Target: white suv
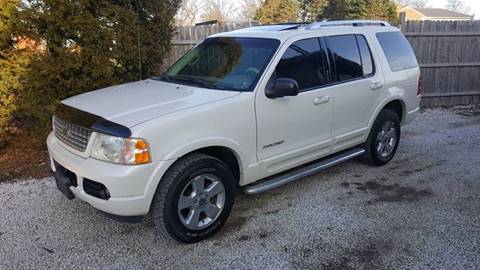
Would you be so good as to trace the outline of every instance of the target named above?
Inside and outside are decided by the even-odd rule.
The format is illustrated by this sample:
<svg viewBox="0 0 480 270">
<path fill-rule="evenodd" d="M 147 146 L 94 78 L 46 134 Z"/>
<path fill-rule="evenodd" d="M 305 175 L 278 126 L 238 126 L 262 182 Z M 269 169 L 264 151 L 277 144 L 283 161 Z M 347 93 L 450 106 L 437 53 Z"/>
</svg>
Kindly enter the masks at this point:
<svg viewBox="0 0 480 270">
<path fill-rule="evenodd" d="M 379 166 L 389 162 L 395 154 L 400 138 L 400 127 L 413 119 L 418 112 L 422 87 L 419 68 L 413 51 L 406 39 L 398 29 L 380 21 L 334 21 L 309 24 L 287 24 L 262 26 L 213 35 L 192 49 L 161 76 L 83 94 L 64 100 L 57 109 L 53 121 L 53 131 L 48 137 L 47 142 L 57 186 L 70 199 L 77 197 L 118 220 L 137 222 L 151 212 L 155 223 L 180 242 L 196 242 L 218 232 L 231 212 L 237 185 L 249 194 L 262 192 L 301 178 L 355 157 L 360 157 L 371 164 Z"/>
</svg>

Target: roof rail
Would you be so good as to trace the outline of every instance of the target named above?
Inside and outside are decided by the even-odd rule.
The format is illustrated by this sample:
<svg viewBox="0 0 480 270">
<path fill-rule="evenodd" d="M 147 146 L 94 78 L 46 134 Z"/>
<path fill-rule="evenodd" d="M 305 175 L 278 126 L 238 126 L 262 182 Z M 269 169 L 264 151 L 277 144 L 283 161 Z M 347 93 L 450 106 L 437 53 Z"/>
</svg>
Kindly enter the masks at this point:
<svg viewBox="0 0 480 270">
<path fill-rule="evenodd" d="M 377 20 L 344 20 L 332 21 L 328 21 L 324 20 L 326 21 L 312 23 L 304 27 L 306 28 L 303 29 L 311 30 L 318 29 L 321 27 L 327 27 L 346 26 L 360 27 L 365 26 L 391 26 L 388 22 Z"/>
</svg>

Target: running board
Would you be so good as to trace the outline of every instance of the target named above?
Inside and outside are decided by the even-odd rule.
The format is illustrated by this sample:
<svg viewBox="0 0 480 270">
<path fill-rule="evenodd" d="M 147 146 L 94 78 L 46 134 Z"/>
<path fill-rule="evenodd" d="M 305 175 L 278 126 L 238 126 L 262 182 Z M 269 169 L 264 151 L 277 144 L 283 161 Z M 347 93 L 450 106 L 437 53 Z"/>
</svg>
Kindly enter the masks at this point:
<svg viewBox="0 0 480 270">
<path fill-rule="evenodd" d="M 255 183 L 245 186 L 242 190 L 247 194 L 252 194 L 261 193 L 271 189 L 273 189 L 286 184 L 317 173 L 324 170 L 347 161 L 363 154 L 366 150 L 359 148 L 356 148 L 344 151 L 337 154 L 307 165 L 301 166 L 290 171 L 284 174 Z"/>
</svg>

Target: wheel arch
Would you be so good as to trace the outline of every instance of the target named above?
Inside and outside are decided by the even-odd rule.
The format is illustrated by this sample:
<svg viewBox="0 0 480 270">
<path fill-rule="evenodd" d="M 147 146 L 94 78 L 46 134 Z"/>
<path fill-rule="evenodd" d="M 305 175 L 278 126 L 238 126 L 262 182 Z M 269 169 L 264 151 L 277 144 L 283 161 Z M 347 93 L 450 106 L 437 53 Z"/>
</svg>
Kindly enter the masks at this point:
<svg viewBox="0 0 480 270">
<path fill-rule="evenodd" d="M 387 103 L 382 109 L 389 109 L 395 112 L 399 118 L 401 123 L 404 121 L 406 114 L 406 107 L 405 103 L 401 100 L 400 99 L 396 99 Z"/>
<path fill-rule="evenodd" d="M 238 183 L 243 172 L 243 167 L 244 163 L 242 157 L 240 145 L 232 140 L 221 138 L 207 138 L 194 141 L 184 145 L 171 151 L 169 155 L 164 159 L 169 160 L 175 160 L 168 167 L 165 172 L 179 159 L 193 153 L 203 153 L 214 157 L 226 163 L 232 171 Z M 162 175 L 156 178 L 161 178 L 164 176 Z"/>
<path fill-rule="evenodd" d="M 375 111 L 375 112 L 370 120 L 369 125 L 369 131 L 372 127 L 374 122 L 377 118 L 381 111 L 387 108 L 393 110 L 399 117 L 401 124 L 405 120 L 406 114 L 407 113 L 406 104 L 402 96 L 393 96 L 386 99 L 382 102 L 380 104 Z"/>
<path fill-rule="evenodd" d="M 241 174 L 240 163 L 238 155 L 236 152 L 229 148 L 224 146 L 210 146 L 206 147 L 203 147 L 188 153 L 183 156 L 188 155 L 192 153 L 200 153 L 208 155 L 216 158 L 220 160 L 226 164 L 232 172 L 235 179 L 235 185 L 239 184 Z"/>
</svg>

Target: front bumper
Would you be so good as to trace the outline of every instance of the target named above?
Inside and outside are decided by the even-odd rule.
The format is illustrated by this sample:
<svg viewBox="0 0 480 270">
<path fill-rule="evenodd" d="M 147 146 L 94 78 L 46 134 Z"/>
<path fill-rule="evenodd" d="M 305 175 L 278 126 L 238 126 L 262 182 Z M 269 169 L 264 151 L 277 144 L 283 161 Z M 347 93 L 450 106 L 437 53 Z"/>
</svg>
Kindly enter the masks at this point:
<svg viewBox="0 0 480 270">
<path fill-rule="evenodd" d="M 51 165 L 54 174 L 57 170 L 54 161 L 76 176 L 76 186 L 65 184 L 74 196 L 88 203 L 95 208 L 107 213 L 120 216 L 139 216 L 147 214 L 159 179 L 169 165 L 169 162 L 162 162 L 139 165 L 124 165 L 114 164 L 97 160 L 90 158 L 83 158 L 69 151 L 57 140 L 52 132 L 47 139 L 47 146 L 50 157 Z M 89 181 L 85 179 L 90 179 L 105 186 L 109 193 L 109 199 L 104 199 L 98 198 L 87 193 L 84 188 L 84 180 Z M 59 190 L 62 185 L 61 176 Z M 57 179 L 57 187 L 60 181 Z M 61 192 L 68 194 L 65 190 Z"/>
</svg>

